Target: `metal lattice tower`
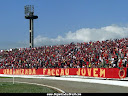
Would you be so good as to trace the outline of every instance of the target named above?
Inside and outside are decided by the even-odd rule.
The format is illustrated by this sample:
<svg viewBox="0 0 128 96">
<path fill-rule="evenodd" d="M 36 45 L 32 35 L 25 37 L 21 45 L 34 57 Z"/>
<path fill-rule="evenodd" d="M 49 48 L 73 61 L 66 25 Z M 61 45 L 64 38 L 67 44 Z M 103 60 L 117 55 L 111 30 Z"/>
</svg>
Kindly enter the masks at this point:
<svg viewBox="0 0 128 96">
<path fill-rule="evenodd" d="M 27 5 L 23 8 L 25 8 L 25 19 L 29 19 L 30 21 L 29 34 L 30 32 L 29 40 L 30 38 L 29 43 L 29 47 L 32 48 L 34 47 L 34 32 L 33 27 L 34 29 L 33 23 L 33 19 L 37 19 L 39 17 L 35 15 L 34 14 L 34 6 L 32 5 Z"/>
</svg>

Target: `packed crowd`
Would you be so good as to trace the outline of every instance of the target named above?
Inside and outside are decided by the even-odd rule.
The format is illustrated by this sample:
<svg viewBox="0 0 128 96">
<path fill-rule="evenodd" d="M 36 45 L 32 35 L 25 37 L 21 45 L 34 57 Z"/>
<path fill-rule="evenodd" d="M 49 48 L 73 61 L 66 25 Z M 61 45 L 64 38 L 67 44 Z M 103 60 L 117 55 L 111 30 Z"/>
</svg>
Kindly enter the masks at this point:
<svg viewBox="0 0 128 96">
<path fill-rule="evenodd" d="M 13 65 L 16 68 L 87 68 L 107 68 L 124 67 L 128 67 L 128 38 L 123 38 L 121 39 L 107 40 L 103 41 L 87 42 L 79 43 L 75 43 L 60 45 L 50 46 L 46 46 L 31 48 L 26 48 L 14 49 L 9 51 L 1 50 L 0 53 L 0 69 L 5 68 L 12 68 Z"/>
</svg>

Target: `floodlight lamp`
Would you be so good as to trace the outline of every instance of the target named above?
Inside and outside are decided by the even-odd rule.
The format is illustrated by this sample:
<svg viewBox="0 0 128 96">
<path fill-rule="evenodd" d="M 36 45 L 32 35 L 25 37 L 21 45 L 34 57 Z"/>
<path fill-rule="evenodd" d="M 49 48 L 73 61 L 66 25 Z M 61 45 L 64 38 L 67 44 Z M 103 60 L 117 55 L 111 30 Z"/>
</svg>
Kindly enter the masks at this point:
<svg viewBox="0 0 128 96">
<path fill-rule="evenodd" d="M 32 5 L 32 11 L 34 14 L 34 5 Z"/>
<path fill-rule="evenodd" d="M 26 14 L 27 16 L 28 10 L 27 6 L 24 7 L 25 11 L 25 16 Z"/>
<path fill-rule="evenodd" d="M 26 16 L 26 6 L 24 6 L 24 11 Z"/>
<path fill-rule="evenodd" d="M 31 4 L 29 7 L 29 12 L 31 12 Z"/>
</svg>

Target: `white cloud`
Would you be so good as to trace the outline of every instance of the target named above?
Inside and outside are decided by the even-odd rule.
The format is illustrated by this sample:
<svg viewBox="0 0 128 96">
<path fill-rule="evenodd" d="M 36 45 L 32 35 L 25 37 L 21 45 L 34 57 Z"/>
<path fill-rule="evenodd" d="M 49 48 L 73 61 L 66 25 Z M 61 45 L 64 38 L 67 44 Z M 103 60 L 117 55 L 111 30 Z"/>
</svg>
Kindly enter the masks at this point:
<svg viewBox="0 0 128 96">
<path fill-rule="evenodd" d="M 83 28 L 78 30 L 74 32 L 69 31 L 64 37 L 60 36 L 56 37 L 57 38 L 52 38 L 44 37 L 40 35 L 35 38 L 34 40 L 35 46 L 49 45 L 64 44 L 70 43 L 73 42 L 87 42 L 91 40 L 91 41 L 95 41 L 100 40 L 98 41 L 110 39 L 121 38 L 128 37 L 128 26 L 123 27 L 125 26 L 110 25 L 112 26 L 108 26 L 99 28 Z"/>
<path fill-rule="evenodd" d="M 87 42 L 91 40 L 91 41 L 95 41 L 99 40 L 99 41 L 103 40 L 112 39 L 119 38 L 123 38 L 128 37 L 128 26 L 124 26 L 110 25 L 112 26 L 108 26 L 99 28 L 84 28 L 77 30 L 74 32 L 72 32 L 70 31 L 65 34 L 65 36 L 60 36 L 59 34 L 56 38 L 52 38 L 41 36 L 43 35 L 38 35 L 34 40 L 34 45 L 35 47 L 40 46 L 47 45 L 68 44 L 72 42 Z M 0 42 L 1 47 L 0 48 L 1 49 L 19 48 L 24 47 L 29 47 L 29 41 L 23 41 L 21 42 Z"/>
</svg>

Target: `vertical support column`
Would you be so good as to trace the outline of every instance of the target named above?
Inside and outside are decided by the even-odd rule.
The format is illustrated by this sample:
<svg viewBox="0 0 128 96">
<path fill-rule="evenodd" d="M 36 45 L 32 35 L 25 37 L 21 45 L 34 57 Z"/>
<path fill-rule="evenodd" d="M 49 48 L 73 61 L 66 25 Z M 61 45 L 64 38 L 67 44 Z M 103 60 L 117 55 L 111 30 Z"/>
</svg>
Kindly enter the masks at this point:
<svg viewBox="0 0 128 96">
<path fill-rule="evenodd" d="M 33 26 L 33 19 L 30 19 L 30 30 L 29 28 L 30 35 L 30 39 L 29 44 L 30 48 L 33 48 L 34 47 L 34 43 L 33 36 L 34 38 Z"/>
<path fill-rule="evenodd" d="M 31 25 L 32 29 L 31 27 L 32 31 L 32 38 L 31 36 L 32 40 L 32 49 L 34 46 L 34 36 L 33 23 L 33 19 L 31 19 L 31 23 L 32 27 Z"/>
</svg>

